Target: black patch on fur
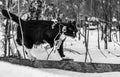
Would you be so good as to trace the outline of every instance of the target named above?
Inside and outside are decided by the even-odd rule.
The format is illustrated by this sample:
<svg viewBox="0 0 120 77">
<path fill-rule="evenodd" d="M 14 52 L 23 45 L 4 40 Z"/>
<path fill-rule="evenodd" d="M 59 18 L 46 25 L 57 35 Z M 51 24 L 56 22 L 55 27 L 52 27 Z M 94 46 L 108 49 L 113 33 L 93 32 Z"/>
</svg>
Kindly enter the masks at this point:
<svg viewBox="0 0 120 77">
<path fill-rule="evenodd" d="M 24 44 L 27 48 L 31 49 L 33 47 L 33 43 L 34 44 L 38 45 L 46 42 L 48 42 L 52 48 L 54 44 L 54 40 L 57 35 L 56 41 L 57 40 L 58 40 L 60 36 L 59 34 L 58 36 L 59 31 L 62 32 L 62 28 L 65 26 L 66 26 L 66 30 L 65 35 L 69 36 L 74 37 L 76 36 L 77 28 L 76 30 L 75 21 L 73 24 L 72 22 L 66 23 L 59 23 L 55 24 L 54 28 L 52 30 L 52 26 L 54 23 L 53 21 L 41 20 L 31 20 L 25 21 L 21 19 L 20 19 L 22 27 L 24 39 Z M 15 21 L 18 25 L 19 25 L 19 20 L 18 16 L 15 15 L 5 10 L 2 10 L 2 14 L 7 18 L 10 19 L 10 16 L 14 22 Z M 22 45 L 22 37 L 21 33 L 20 26 L 18 26 L 17 29 L 17 38 L 16 40 L 19 45 Z"/>
</svg>

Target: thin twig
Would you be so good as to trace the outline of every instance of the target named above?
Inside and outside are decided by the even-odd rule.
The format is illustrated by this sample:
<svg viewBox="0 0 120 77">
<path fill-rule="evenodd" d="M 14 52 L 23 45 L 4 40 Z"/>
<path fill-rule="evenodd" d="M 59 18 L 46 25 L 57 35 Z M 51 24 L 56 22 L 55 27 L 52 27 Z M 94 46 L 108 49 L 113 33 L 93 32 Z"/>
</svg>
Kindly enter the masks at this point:
<svg viewBox="0 0 120 77">
<path fill-rule="evenodd" d="M 107 56 L 103 53 L 101 49 L 99 49 L 101 54 L 106 58 Z"/>
<path fill-rule="evenodd" d="M 20 14 L 19 16 L 20 12 L 20 5 L 19 0 L 18 1 L 18 12 L 19 20 L 19 24 L 21 32 L 22 38 L 22 44 L 24 57 L 26 59 L 25 53 L 24 42 L 24 38 L 22 26 L 20 19 Z"/>
<path fill-rule="evenodd" d="M 100 43 L 99 32 L 99 25 L 97 25 L 98 37 L 98 49 L 100 49 Z"/>
<path fill-rule="evenodd" d="M 54 46 L 48 55 L 47 57 L 47 61 L 48 60 L 50 56 L 54 49 Z"/>
<path fill-rule="evenodd" d="M 117 41 L 116 42 L 113 38 L 113 36 L 116 34 L 117 35 L 115 32 L 112 36 L 112 38 L 113 42 L 117 44 L 119 47 L 120 45 Z M 116 37 L 116 39 L 117 39 L 117 38 Z"/>
<path fill-rule="evenodd" d="M 64 48 L 65 51 L 70 51 L 68 52 L 76 53 L 80 55 L 84 55 L 86 53 L 79 53 L 79 52 L 72 49 Z"/>
</svg>

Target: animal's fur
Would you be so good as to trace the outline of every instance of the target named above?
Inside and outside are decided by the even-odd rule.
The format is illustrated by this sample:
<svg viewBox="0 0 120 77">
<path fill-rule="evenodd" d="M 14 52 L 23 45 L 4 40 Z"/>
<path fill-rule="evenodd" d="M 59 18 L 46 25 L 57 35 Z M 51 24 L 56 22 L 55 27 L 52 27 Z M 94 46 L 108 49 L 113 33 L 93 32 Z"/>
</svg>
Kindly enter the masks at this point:
<svg viewBox="0 0 120 77">
<path fill-rule="evenodd" d="M 63 34 L 70 36 L 75 37 L 76 35 L 77 30 L 75 24 L 76 23 L 58 23 L 54 24 L 54 22 L 53 21 L 41 20 L 31 20 L 25 21 L 21 19 L 20 20 L 22 27 L 24 39 L 24 45 L 29 49 L 31 49 L 33 47 L 33 43 L 34 44 L 38 45 L 46 42 L 49 43 L 52 48 L 54 44 L 54 40 L 58 40 L 60 38 L 60 34 L 58 35 L 59 32 L 62 33 L 62 30 L 65 25 L 66 29 L 66 32 Z M 19 45 L 22 45 L 22 37 L 20 28 L 19 23 L 20 25 L 18 16 L 15 15 L 5 10 L 2 10 L 2 14 L 7 18 L 10 19 L 10 16 L 14 22 L 15 21 L 18 25 L 17 32 L 17 38 L 16 40 Z M 62 51 L 60 52 L 59 52 L 61 57 L 64 57 L 63 51 Z M 54 26 L 52 29 L 53 23 L 54 25 Z M 61 54 L 62 52 L 62 56 Z"/>
</svg>

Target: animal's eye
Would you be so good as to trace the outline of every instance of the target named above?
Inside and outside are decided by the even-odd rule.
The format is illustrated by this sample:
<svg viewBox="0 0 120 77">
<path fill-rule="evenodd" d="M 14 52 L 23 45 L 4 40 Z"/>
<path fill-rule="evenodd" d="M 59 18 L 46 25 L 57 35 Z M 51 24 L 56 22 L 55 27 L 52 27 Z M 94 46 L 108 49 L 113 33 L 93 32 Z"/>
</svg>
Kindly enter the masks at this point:
<svg viewBox="0 0 120 77">
<path fill-rule="evenodd" d="M 69 28 L 69 30 L 72 30 L 72 28 Z"/>
</svg>

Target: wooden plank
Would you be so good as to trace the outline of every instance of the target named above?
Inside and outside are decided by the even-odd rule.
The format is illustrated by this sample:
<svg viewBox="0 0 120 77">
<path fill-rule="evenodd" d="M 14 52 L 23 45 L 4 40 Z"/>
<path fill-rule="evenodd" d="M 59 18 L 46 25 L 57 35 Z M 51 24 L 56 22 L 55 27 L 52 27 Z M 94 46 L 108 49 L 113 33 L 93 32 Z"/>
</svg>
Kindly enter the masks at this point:
<svg viewBox="0 0 120 77">
<path fill-rule="evenodd" d="M 2 61 L 5 61 L 13 64 L 17 64 L 21 65 L 28 66 L 36 68 L 52 68 L 66 70 L 78 72 L 94 73 L 97 72 L 97 73 L 108 72 L 116 71 L 120 71 L 120 64 L 112 64 L 98 63 L 86 63 L 82 62 L 68 61 L 55 61 L 41 60 L 31 61 L 27 59 L 10 58 L 8 57 L 0 57 L 1 62 Z"/>
</svg>

